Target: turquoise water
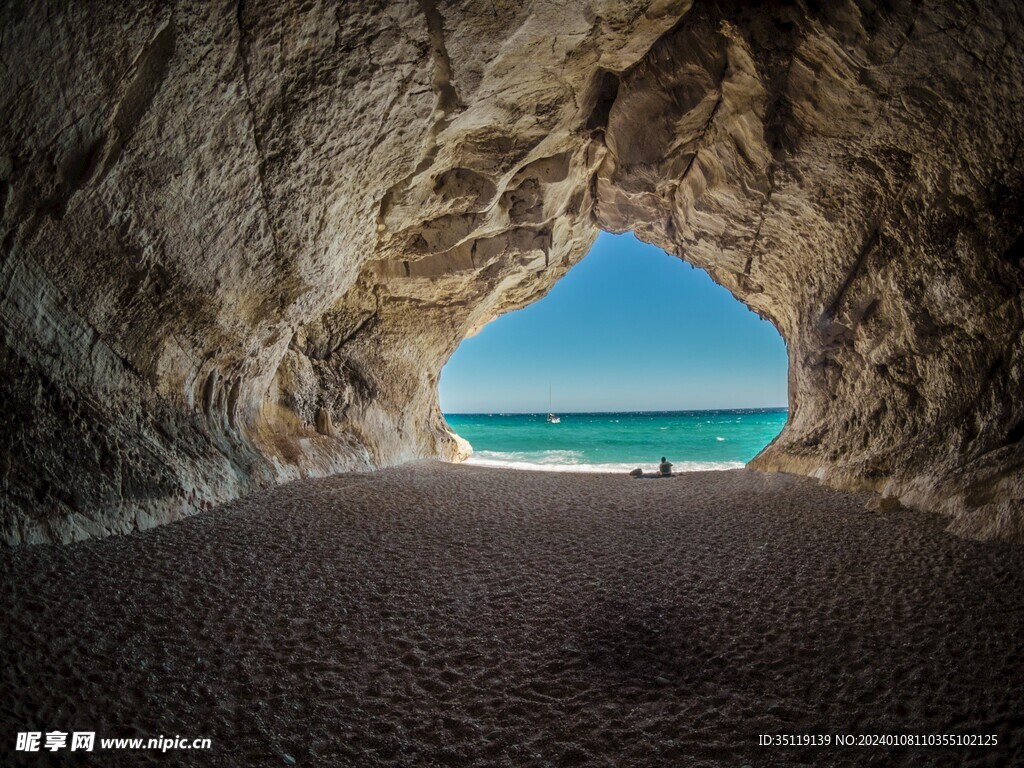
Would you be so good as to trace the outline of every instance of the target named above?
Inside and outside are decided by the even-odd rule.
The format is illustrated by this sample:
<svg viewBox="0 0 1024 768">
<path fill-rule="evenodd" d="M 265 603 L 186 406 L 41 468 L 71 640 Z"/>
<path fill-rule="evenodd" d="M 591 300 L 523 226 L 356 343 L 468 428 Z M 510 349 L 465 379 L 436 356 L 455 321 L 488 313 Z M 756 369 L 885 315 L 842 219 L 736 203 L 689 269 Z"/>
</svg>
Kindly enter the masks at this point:
<svg viewBox="0 0 1024 768">
<path fill-rule="evenodd" d="M 527 469 L 622 472 L 639 467 L 652 472 L 664 454 L 674 465 L 675 471 L 737 468 L 749 461 L 780 432 L 787 418 L 787 409 L 781 408 L 667 412 L 603 413 L 578 413 L 560 414 L 561 424 L 549 424 L 545 414 L 446 414 L 447 424 L 474 447 L 474 454 L 466 463 Z"/>
</svg>

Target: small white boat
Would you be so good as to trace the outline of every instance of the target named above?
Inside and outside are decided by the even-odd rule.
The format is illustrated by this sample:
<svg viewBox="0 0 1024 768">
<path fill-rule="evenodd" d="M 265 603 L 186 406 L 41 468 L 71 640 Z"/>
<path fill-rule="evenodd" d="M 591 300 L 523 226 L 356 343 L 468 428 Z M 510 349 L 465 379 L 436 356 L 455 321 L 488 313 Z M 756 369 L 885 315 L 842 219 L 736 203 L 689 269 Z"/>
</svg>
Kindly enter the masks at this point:
<svg viewBox="0 0 1024 768">
<path fill-rule="evenodd" d="M 560 424 L 560 419 L 558 415 L 552 412 L 552 402 L 551 387 L 549 384 L 549 411 L 547 417 L 547 422 L 553 424 Z"/>
</svg>

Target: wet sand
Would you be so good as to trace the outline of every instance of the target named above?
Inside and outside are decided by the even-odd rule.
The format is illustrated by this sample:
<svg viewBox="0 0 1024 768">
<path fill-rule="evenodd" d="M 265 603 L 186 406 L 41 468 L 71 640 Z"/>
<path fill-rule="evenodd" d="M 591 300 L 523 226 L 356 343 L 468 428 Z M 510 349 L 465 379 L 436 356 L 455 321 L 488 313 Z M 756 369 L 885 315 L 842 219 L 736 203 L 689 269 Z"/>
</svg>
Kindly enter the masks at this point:
<svg viewBox="0 0 1024 768">
<path fill-rule="evenodd" d="M 864 495 L 835 492 L 805 479 L 743 471 L 693 473 L 661 481 L 418 464 L 380 472 L 290 484 L 188 520 L 127 537 L 0 551 L 0 651 L 3 656 L 0 764 L 280 766 L 291 756 L 297 765 L 378 766 L 886 766 L 1011 765 L 1024 763 L 1024 547 L 964 541 L 945 533 L 942 519 L 922 512 L 867 512 Z M 93 752 L 84 763 L 69 752 L 15 755 L 17 730 L 97 731 L 97 736 L 211 737 L 211 752 Z M 759 734 L 997 734 L 998 747 L 760 747 Z"/>
</svg>

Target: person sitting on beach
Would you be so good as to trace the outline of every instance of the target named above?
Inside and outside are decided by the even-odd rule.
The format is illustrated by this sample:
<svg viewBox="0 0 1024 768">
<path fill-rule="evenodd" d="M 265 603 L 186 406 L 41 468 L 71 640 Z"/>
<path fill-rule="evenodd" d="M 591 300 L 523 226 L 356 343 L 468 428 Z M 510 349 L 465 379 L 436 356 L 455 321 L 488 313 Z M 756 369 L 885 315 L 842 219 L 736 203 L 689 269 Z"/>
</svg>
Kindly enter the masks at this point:
<svg viewBox="0 0 1024 768">
<path fill-rule="evenodd" d="M 667 461 L 666 457 L 662 456 L 659 468 L 660 475 L 664 477 L 671 476 L 672 470 L 673 465 Z"/>
</svg>

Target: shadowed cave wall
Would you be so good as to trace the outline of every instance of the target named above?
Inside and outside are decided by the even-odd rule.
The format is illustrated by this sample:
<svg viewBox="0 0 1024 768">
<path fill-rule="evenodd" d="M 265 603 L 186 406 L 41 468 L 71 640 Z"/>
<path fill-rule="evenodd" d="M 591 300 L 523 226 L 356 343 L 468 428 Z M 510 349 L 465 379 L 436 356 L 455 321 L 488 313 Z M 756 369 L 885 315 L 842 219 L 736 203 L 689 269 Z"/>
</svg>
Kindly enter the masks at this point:
<svg viewBox="0 0 1024 768">
<path fill-rule="evenodd" d="M 811 475 L 838 486 L 879 491 L 948 516 L 959 534 L 1024 540 L 1022 360 L 1024 62 L 1017 2 L 681 2 L 677 0 L 394 2 L 26 2 L 6 3 L 0 28 L 0 211 L 0 321 L 3 538 L 9 543 L 70 540 L 149 527 L 287 479 L 461 453 L 438 411 L 436 377 L 459 341 L 497 315 L 537 299 L 586 252 L 599 230 L 627 231 L 701 267 L 780 330 L 789 346 L 791 415 L 784 432 L 751 466 Z"/>
</svg>

